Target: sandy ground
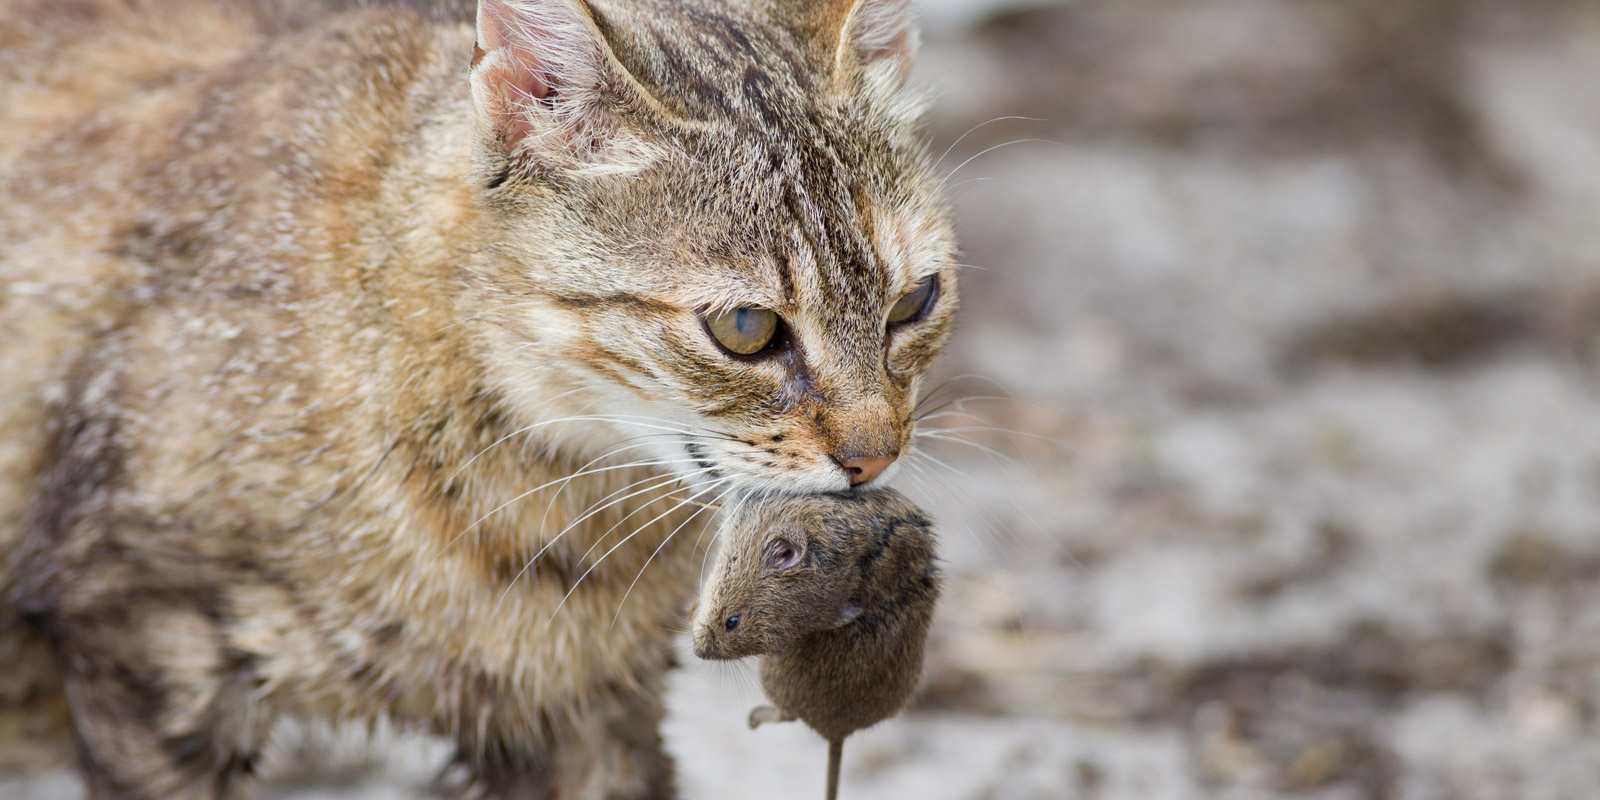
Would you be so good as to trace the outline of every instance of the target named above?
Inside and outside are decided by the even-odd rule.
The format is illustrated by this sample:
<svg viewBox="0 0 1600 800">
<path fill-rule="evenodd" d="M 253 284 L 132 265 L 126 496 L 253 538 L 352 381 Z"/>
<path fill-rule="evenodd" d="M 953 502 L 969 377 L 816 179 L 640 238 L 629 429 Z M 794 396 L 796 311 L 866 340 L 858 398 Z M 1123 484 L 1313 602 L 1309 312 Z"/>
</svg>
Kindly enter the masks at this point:
<svg viewBox="0 0 1600 800">
<path fill-rule="evenodd" d="M 846 798 L 1462 798 L 1547 800 L 1600 797 L 1600 315 L 1600 5 L 1576 0 L 1084 0 L 1064 5 L 935 3 L 920 76 L 940 91 L 931 131 L 950 168 L 966 247 L 964 327 L 946 364 L 946 396 L 1005 395 L 949 407 L 928 425 L 959 429 L 933 438 L 901 484 L 940 517 L 950 586 L 930 651 L 928 688 L 909 713 L 848 741 Z M 686 661 L 674 680 L 668 741 L 680 760 L 685 797 L 820 797 L 825 748 L 804 728 L 742 728 L 756 695 L 751 671 Z M 310 752 L 337 754 L 326 769 L 306 770 L 302 750 L 284 754 L 266 797 L 341 800 L 423 797 L 442 748 L 405 738 L 367 747 L 315 736 Z M 70 779 L 0 778 L 0 797 L 77 797 Z"/>
</svg>

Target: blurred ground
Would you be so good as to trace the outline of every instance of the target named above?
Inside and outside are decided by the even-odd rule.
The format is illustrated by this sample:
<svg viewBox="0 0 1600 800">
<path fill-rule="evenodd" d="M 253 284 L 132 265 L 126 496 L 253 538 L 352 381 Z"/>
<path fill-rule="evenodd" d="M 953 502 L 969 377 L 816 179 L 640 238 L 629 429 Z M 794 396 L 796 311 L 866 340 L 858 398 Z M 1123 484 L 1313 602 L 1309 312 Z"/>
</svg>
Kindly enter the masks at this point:
<svg viewBox="0 0 1600 800">
<path fill-rule="evenodd" d="M 964 324 L 947 372 L 988 376 L 1021 402 L 968 405 L 1019 438 L 963 432 L 1027 465 L 1011 469 L 968 446 L 944 441 L 901 483 L 940 513 L 952 581 L 932 655 L 930 689 L 913 713 L 851 741 L 845 775 L 854 798 L 1591 798 L 1600 790 L 1600 223 L 1600 4 L 1551 0 L 1083 0 L 958 17 L 929 38 L 921 76 L 940 91 L 933 133 L 951 168 L 965 247 Z M 715 733 L 698 717 L 677 725 L 694 796 L 814 797 L 822 749 L 798 735 Z M 760 764 L 731 791 L 717 781 L 720 760 Z M 930 423 L 978 428 L 978 421 L 945 416 Z M 956 393 L 997 393 L 968 379 Z"/>
<path fill-rule="evenodd" d="M 1018 468 L 966 444 L 935 440 L 901 484 L 939 514 L 950 581 L 929 661 L 929 688 L 911 713 L 850 739 L 844 774 L 848 798 L 1343 798 L 1556 800 L 1600 795 L 1600 223 L 1600 4 L 1578 0 L 1087 0 L 1063 4 L 951 3 L 933 3 L 920 78 L 940 91 L 931 131 L 952 177 L 970 270 L 963 276 L 964 325 L 944 372 L 987 376 L 1017 401 L 966 404 L 989 422 L 947 415 L 928 422 L 953 428 L 1004 427 L 1019 435 L 956 431 L 1023 463 Z M 804 729 L 743 729 L 755 692 L 750 673 L 685 661 L 667 731 L 689 797 L 820 797 L 825 747 Z M 278 782 L 268 796 L 338 800 L 421 797 L 439 752 L 409 742 L 387 761 Z M 44 782 L 0 782 L 0 797 L 73 796 L 55 776 Z M 1001 393 L 967 378 L 942 390 L 946 396 Z"/>
<path fill-rule="evenodd" d="M 1600 190 L 1600 7 L 1591 2 L 1107 0 L 1003 12 L 929 48 L 926 77 L 943 92 L 934 130 L 942 143 L 997 115 L 1035 116 L 980 127 L 954 148 L 950 162 L 1021 137 L 1052 141 L 1011 145 L 971 161 L 954 178 L 970 272 L 964 285 L 966 324 L 952 367 L 989 376 L 1040 409 L 998 403 L 982 410 L 1001 425 L 1062 443 L 985 444 L 1027 454 L 1036 482 L 945 447 L 971 502 L 928 501 L 949 521 L 988 517 L 945 537 L 957 584 L 946 602 L 931 691 L 900 734 L 913 744 L 950 715 L 987 715 L 963 748 L 914 750 L 975 781 L 945 780 L 921 797 L 1578 798 L 1600 796 L 1600 535 L 1600 228 L 1593 219 Z M 877 796 L 911 796 L 915 756 L 879 767 L 858 762 L 852 777 L 885 787 Z M 1006 502 L 1040 483 L 1017 513 Z"/>
</svg>

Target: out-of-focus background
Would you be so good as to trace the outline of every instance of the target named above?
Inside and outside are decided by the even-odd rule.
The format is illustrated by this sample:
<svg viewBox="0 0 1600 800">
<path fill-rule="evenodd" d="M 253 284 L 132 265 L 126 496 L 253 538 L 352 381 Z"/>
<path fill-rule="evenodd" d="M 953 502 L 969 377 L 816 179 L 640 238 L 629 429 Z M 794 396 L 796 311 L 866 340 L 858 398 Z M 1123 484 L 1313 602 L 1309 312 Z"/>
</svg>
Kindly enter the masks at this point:
<svg viewBox="0 0 1600 800">
<path fill-rule="evenodd" d="M 919 78 L 938 91 L 930 132 L 951 177 L 964 249 L 963 321 L 945 373 L 981 375 L 956 393 L 1015 397 L 964 406 L 989 421 L 951 415 L 931 425 L 1011 428 L 1017 436 L 960 431 L 1021 466 L 962 443 L 923 440 L 932 456 L 899 481 L 941 518 L 949 582 L 929 660 L 929 688 L 908 715 L 847 741 L 845 776 L 850 798 L 1353 798 L 1522 800 L 1600 797 L 1600 158 L 1600 4 L 1584 0 L 1096 0 L 1028 4 L 949 1 L 930 5 Z M 738 731 L 744 705 L 725 706 L 726 681 L 688 672 L 673 727 L 690 797 L 818 797 L 823 748 L 803 731 Z"/>
<path fill-rule="evenodd" d="M 930 133 L 951 179 L 965 249 L 964 324 L 945 365 L 944 397 L 1003 395 L 941 407 L 935 437 L 899 483 L 940 517 L 948 580 L 921 697 L 905 715 L 848 740 L 844 773 L 847 798 L 1001 799 L 1321 798 L 1574 800 L 1600 795 L 1600 96 L 1600 5 L 1588 0 L 1092 0 L 1029 2 L 928 1 L 919 80 L 937 90 Z M 687 662 L 675 679 L 667 736 L 688 798 L 820 798 L 826 748 L 799 726 L 744 730 L 745 712 L 759 700 L 752 672 Z M 423 797 L 442 749 L 407 741 L 313 774 L 282 768 L 266 796 L 339 800 Z M 0 797 L 73 796 L 69 778 L 0 782 Z M 360 752 L 314 736 L 312 751 Z"/>
</svg>

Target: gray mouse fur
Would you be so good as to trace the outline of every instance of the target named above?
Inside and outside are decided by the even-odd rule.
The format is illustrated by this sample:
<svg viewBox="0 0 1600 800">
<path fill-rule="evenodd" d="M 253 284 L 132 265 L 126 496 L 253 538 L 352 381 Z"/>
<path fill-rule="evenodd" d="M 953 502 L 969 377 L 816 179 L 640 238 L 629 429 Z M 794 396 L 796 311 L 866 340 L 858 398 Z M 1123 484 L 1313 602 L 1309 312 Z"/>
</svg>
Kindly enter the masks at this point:
<svg viewBox="0 0 1600 800">
<path fill-rule="evenodd" d="M 693 648 L 699 658 L 723 660 L 759 655 L 761 686 L 774 706 L 753 710 L 749 724 L 799 719 L 830 742 L 829 799 L 836 797 L 839 758 L 845 736 L 892 716 L 903 708 L 920 679 L 928 627 L 940 591 L 931 521 L 919 508 L 891 489 L 867 493 L 748 499 L 722 524 L 722 549 L 697 606 Z"/>
</svg>

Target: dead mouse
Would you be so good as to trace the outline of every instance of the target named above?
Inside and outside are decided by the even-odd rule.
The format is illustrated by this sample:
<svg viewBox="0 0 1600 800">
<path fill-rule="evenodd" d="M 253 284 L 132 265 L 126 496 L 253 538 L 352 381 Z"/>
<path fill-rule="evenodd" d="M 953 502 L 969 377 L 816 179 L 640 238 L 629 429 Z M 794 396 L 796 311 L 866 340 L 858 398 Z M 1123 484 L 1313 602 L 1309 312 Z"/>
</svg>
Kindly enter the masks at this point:
<svg viewBox="0 0 1600 800">
<path fill-rule="evenodd" d="M 843 738 L 902 710 L 920 679 L 929 622 L 940 590 L 934 538 L 928 516 L 896 491 L 880 490 L 869 493 L 748 498 L 722 524 L 723 543 L 712 576 L 701 594 L 694 624 L 694 652 L 699 658 L 723 660 L 761 654 L 760 677 L 763 690 L 775 706 L 756 708 L 750 715 L 751 728 L 768 721 L 801 720 L 830 742 L 827 798 L 836 798 Z"/>
</svg>

